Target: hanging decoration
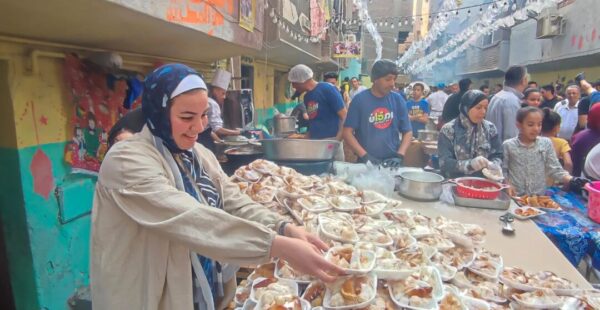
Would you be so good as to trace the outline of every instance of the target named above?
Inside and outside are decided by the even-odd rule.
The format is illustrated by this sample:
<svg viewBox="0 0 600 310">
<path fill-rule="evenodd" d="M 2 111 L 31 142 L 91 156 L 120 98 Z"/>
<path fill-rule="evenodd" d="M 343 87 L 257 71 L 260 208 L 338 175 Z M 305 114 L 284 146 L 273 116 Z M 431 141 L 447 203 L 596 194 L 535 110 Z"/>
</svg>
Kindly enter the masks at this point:
<svg viewBox="0 0 600 310">
<path fill-rule="evenodd" d="M 486 25 L 491 24 L 498 15 L 507 11 L 509 6 L 498 6 L 494 4 L 490 5 L 480 19 L 476 21 L 450 40 L 444 46 L 412 63 L 404 70 L 409 73 L 414 73 L 418 69 L 428 65 L 435 60 L 439 59 L 443 55 L 449 52 L 454 48 L 458 46 L 466 40 L 473 34 L 481 30 Z"/>
<path fill-rule="evenodd" d="M 531 2 L 524 7 L 516 11 L 511 15 L 495 20 L 487 18 L 482 18 L 481 20 L 465 30 L 455 40 L 451 40 L 448 44 L 437 50 L 427 55 L 413 64 L 408 69 L 408 73 L 417 74 L 422 72 L 431 71 L 434 66 L 447 62 L 456 58 L 463 54 L 466 50 L 476 44 L 482 35 L 488 35 L 502 27 L 512 27 L 515 23 L 515 19 L 523 20 L 529 11 L 533 12 L 537 14 L 547 8 L 555 7 L 561 0 L 538 0 L 540 1 Z M 464 42 L 459 46 L 457 45 L 461 42 Z"/>
<path fill-rule="evenodd" d="M 73 132 L 72 140 L 67 145 L 65 149 L 65 160 L 72 168 L 72 172 L 96 173 L 99 169 L 101 163 L 107 150 L 107 133 L 121 115 L 125 114 L 128 110 L 122 105 L 125 101 L 127 89 L 127 81 L 120 79 L 114 79 L 113 75 L 105 73 L 100 67 L 81 61 L 76 55 L 67 55 L 65 59 L 65 77 L 68 90 L 67 94 L 73 105 L 74 112 L 72 120 Z"/>
<path fill-rule="evenodd" d="M 326 27 L 325 10 L 321 7 L 322 3 L 318 3 L 321 1 L 315 0 L 310 0 L 310 20 L 311 26 L 310 31 L 310 35 L 319 39 L 324 40 L 325 38 L 325 32 L 323 31 Z"/>
<path fill-rule="evenodd" d="M 315 15 L 320 21 L 313 23 L 313 17 L 312 19 L 313 10 L 311 5 L 311 16 L 310 20 L 304 15 L 297 16 L 296 8 L 291 2 L 287 4 L 284 2 L 283 11 L 284 9 L 284 14 L 279 14 L 272 5 L 269 4 L 269 1 L 265 1 L 265 10 L 269 10 L 269 16 L 273 24 L 278 26 L 279 30 L 288 33 L 292 39 L 299 42 L 309 43 L 318 43 L 325 38 L 326 33 L 330 26 L 329 13 L 319 5 L 320 1 L 316 0 L 316 7 L 321 11 L 318 15 L 315 9 Z M 313 27 L 318 30 L 313 33 Z"/>
<path fill-rule="evenodd" d="M 443 32 L 447 27 L 450 21 L 456 17 L 456 14 L 445 14 L 443 17 L 440 13 L 437 18 L 434 22 L 426 37 L 421 40 L 412 43 L 410 47 L 402 56 L 397 63 L 399 67 L 403 67 L 406 65 L 407 61 L 411 60 L 413 56 L 417 54 L 418 51 L 424 51 L 431 46 L 431 45 Z M 457 8 L 456 0 L 444 0 L 441 6 L 441 11 L 446 11 L 453 10 Z M 392 21 L 392 28 L 394 24 Z"/>
<path fill-rule="evenodd" d="M 372 38 L 375 43 L 376 57 L 375 61 L 381 59 L 382 55 L 382 44 L 383 40 L 371 18 L 368 11 L 368 7 L 367 0 L 354 0 L 354 4 L 355 4 L 358 11 L 359 19 L 362 23 L 362 24 L 370 34 Z"/>
</svg>

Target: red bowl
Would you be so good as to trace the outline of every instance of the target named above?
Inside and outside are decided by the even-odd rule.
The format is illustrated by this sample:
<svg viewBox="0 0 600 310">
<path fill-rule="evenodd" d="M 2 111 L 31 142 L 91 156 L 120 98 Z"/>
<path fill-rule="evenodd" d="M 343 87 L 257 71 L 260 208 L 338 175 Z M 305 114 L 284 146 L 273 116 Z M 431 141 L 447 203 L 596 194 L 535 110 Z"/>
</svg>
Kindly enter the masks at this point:
<svg viewBox="0 0 600 310">
<path fill-rule="evenodd" d="M 500 184 L 486 179 L 481 178 L 469 177 L 465 177 L 461 178 L 458 178 L 452 181 L 457 185 L 457 195 L 461 197 L 468 198 L 478 199 L 491 200 L 497 199 L 501 192 L 506 186 Z"/>
</svg>

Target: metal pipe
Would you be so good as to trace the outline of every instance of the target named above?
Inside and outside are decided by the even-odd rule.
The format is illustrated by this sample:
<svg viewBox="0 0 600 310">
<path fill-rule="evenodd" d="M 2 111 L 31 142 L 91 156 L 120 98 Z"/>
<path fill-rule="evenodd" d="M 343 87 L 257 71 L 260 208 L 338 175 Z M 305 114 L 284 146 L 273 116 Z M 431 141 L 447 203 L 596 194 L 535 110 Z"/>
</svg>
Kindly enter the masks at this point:
<svg viewBox="0 0 600 310">
<path fill-rule="evenodd" d="M 68 44 L 50 42 L 31 39 L 20 38 L 4 35 L 0 35 L 0 41 L 12 43 L 35 45 L 56 48 L 94 52 L 103 52 L 110 51 L 106 49 L 92 48 L 83 46 Z M 168 57 L 138 53 L 125 52 L 121 51 L 113 51 L 123 56 L 143 58 L 148 58 L 166 61 L 183 63 L 192 67 L 200 71 L 210 71 L 211 67 L 210 63 L 205 63 L 201 62 Z M 150 62 L 145 62 L 127 61 L 123 60 L 129 64 L 146 66 L 151 67 L 155 65 Z M 45 56 L 47 55 L 41 54 L 39 56 Z"/>
</svg>

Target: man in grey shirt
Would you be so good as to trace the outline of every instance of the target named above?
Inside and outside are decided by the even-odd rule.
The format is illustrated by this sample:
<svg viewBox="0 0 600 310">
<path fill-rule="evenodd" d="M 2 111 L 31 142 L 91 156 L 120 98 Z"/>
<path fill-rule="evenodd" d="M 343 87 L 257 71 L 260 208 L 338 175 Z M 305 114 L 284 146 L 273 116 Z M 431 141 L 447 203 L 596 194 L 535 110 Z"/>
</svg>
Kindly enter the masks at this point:
<svg viewBox="0 0 600 310">
<path fill-rule="evenodd" d="M 493 122 L 498 131 L 501 141 L 503 141 L 518 136 L 518 130 L 516 126 L 516 116 L 517 112 L 521 107 L 521 99 L 523 96 L 522 92 L 525 90 L 528 84 L 528 75 L 526 67 L 522 66 L 512 66 L 506 71 L 503 90 L 494 95 L 490 102 L 486 116 L 486 120 Z"/>
</svg>

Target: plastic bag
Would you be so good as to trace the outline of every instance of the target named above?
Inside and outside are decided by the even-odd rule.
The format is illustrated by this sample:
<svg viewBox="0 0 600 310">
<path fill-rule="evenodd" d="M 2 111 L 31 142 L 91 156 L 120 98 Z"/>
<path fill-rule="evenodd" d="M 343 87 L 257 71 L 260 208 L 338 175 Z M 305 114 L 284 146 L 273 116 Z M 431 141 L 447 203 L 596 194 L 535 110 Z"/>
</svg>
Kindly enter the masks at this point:
<svg viewBox="0 0 600 310">
<path fill-rule="evenodd" d="M 367 171 L 355 175 L 350 179 L 346 181 L 360 190 L 372 190 L 391 198 L 394 194 L 395 184 L 395 171 L 390 169 L 382 168 L 368 164 L 366 165 Z"/>
</svg>

